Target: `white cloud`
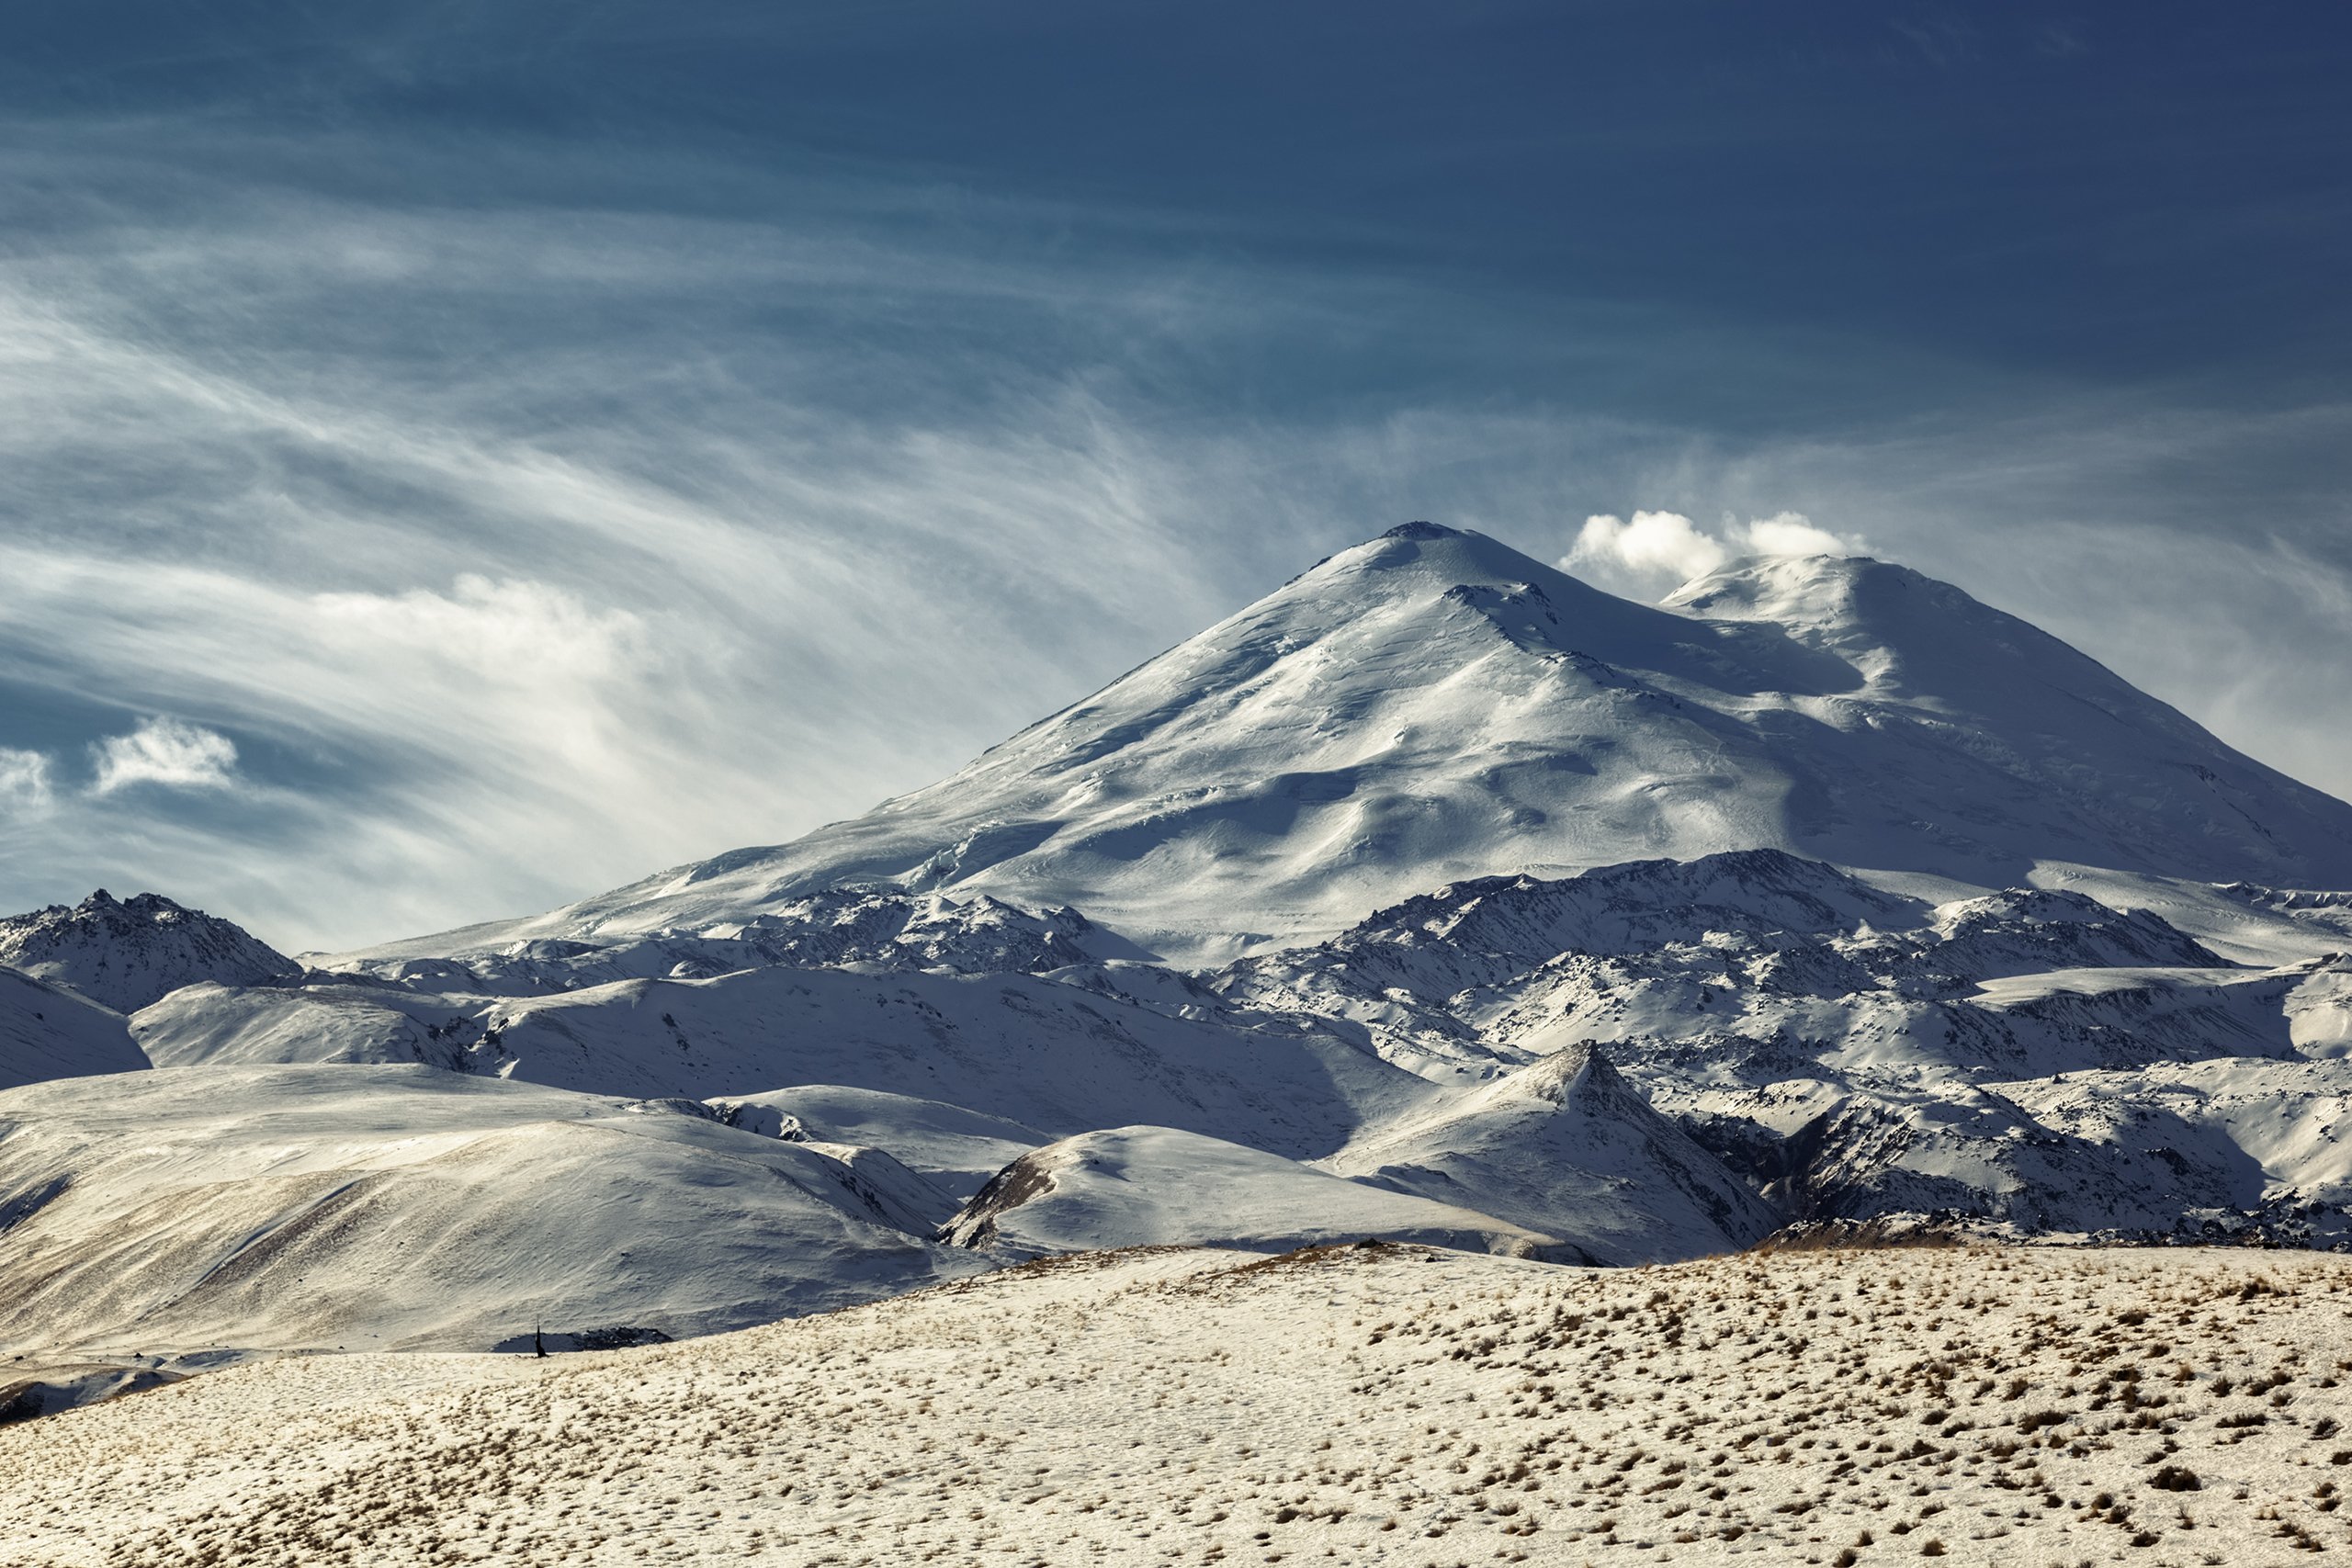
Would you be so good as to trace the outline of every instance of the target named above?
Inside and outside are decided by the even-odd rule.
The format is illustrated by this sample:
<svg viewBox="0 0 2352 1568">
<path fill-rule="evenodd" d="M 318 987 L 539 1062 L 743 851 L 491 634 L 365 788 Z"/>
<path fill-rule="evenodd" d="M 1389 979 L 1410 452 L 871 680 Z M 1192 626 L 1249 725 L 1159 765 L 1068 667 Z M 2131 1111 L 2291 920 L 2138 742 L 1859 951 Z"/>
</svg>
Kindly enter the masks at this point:
<svg viewBox="0 0 2352 1568">
<path fill-rule="evenodd" d="M 105 795 L 136 784 L 150 783 L 181 788 L 220 788 L 235 783 L 236 748 L 227 736 L 170 716 L 143 720 L 130 734 L 103 739 L 92 748 L 96 772 L 93 792 Z"/>
<path fill-rule="evenodd" d="M 1728 557 L 1724 543 L 1700 531 L 1688 516 L 1668 512 L 1636 511 L 1629 523 L 1609 513 L 1589 516 L 1564 564 L 1571 568 L 1594 564 L 1611 566 L 1637 575 L 1668 577 L 1678 583 L 1713 570 Z"/>
<path fill-rule="evenodd" d="M 1860 540 L 1842 537 L 1812 523 L 1803 514 L 1786 510 L 1771 517 L 1751 521 L 1743 527 L 1725 518 L 1726 535 L 1744 545 L 1742 553 L 1769 556 L 1852 555 L 1861 547 Z"/>
<path fill-rule="evenodd" d="M 1717 532 L 1708 532 L 1683 514 L 1663 511 L 1635 511 L 1630 522 L 1607 513 L 1587 518 L 1569 553 L 1559 562 L 1565 570 L 1588 574 L 1617 591 L 1651 596 L 1713 570 L 1737 556 L 1851 555 L 1863 551 L 1863 541 L 1820 527 L 1801 513 L 1786 511 L 1744 523 L 1727 513 Z"/>
<path fill-rule="evenodd" d="M 50 757 L 38 751 L 0 747 L 0 817 L 24 817 L 45 810 L 52 804 L 51 765 Z"/>
</svg>

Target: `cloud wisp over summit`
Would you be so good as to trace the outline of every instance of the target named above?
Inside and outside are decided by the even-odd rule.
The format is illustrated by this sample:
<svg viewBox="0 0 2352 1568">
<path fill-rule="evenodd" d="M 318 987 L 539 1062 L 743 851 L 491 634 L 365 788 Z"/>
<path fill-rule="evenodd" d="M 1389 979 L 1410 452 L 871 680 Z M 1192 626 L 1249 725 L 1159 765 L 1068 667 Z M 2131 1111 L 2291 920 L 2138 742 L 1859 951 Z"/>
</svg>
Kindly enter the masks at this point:
<svg viewBox="0 0 2352 1568">
<path fill-rule="evenodd" d="M 1635 510 L 1629 520 L 1608 513 L 1589 516 L 1577 534 L 1574 544 L 1559 563 L 1564 570 L 1587 576 L 1602 585 L 1635 597 L 1665 591 L 1712 571 L 1741 556 L 1857 555 L 1869 553 L 1867 542 L 1857 536 L 1844 536 L 1815 525 L 1802 513 L 1785 511 L 1768 517 L 1743 521 L 1727 513 L 1716 528 L 1704 528 L 1679 513 Z"/>
</svg>

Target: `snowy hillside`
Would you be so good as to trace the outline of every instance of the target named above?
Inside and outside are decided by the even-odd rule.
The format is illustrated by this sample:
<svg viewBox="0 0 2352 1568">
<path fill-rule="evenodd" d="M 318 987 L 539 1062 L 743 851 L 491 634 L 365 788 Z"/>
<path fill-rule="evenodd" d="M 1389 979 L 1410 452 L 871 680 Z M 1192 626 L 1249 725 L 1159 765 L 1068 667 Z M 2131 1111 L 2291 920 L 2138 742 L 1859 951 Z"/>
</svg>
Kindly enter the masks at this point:
<svg viewBox="0 0 2352 1568">
<path fill-rule="evenodd" d="M 1197 962 L 1336 933 L 1377 908 L 1457 880 L 1770 846 L 1851 866 L 1938 877 L 1979 889 L 2025 885 L 2040 868 L 2078 863 L 2142 874 L 2297 887 L 2352 887 L 2352 809 L 2235 753 L 2180 715 L 2034 628 L 1905 569 L 1833 557 L 1744 562 L 1689 586 L 1664 609 L 1617 600 L 1483 536 L 1416 523 L 1329 558 L 1250 608 L 993 750 L 953 777 L 783 847 L 737 851 L 532 919 L 380 950 L 437 958 L 535 938 L 586 940 L 741 920 L 843 882 L 989 894 L 1026 908 L 1065 906 L 1168 958 Z"/>
<path fill-rule="evenodd" d="M 483 1026 L 471 1015 L 478 1003 L 401 987 L 338 982 L 332 977 L 311 976 L 311 983 L 250 987 L 202 982 L 182 987 L 132 1014 L 129 1029 L 154 1066 L 295 1063 L 418 1063 L 458 1070 L 494 1068 L 497 1053 L 485 1045 Z"/>
<path fill-rule="evenodd" d="M 1101 989 L 1102 971 L 1080 965 L 1057 977 L 826 967 L 748 969 L 709 979 L 622 982 L 535 998 L 464 997 L 347 982 L 264 989 L 190 987 L 133 1018 L 140 1043 L 157 1064 L 410 1062 L 605 1095 L 710 1100 L 731 1123 L 782 1137 L 868 1143 L 961 1198 L 1036 1145 L 1102 1130 L 1147 1125 L 1264 1151 L 1277 1167 L 1311 1159 L 1355 1176 L 1355 1147 L 1389 1128 L 1442 1125 L 1472 1145 L 1490 1114 L 1516 1127 L 1524 1112 L 1518 1100 L 1482 1092 L 1499 1060 L 1439 1083 L 1384 1058 L 1344 1020 L 1217 1007 L 1214 998 L 1162 1010 Z M 1609 1258 L 1715 1250 L 1765 1235 L 1771 1218 L 1717 1161 L 1619 1085 L 1576 1101 L 1532 1145 L 1541 1179 L 1510 1163 L 1381 1172 L 1369 1179 L 1396 1193 L 1424 1179 L 1449 1182 L 1435 1201 L 1478 1212 L 1481 1224 L 1562 1239 Z M 1258 1238 L 1271 1243 L 1323 1232 L 1304 1194 L 1332 1191 L 1326 1178 L 1306 1171 L 1289 1189 L 1303 1209 Z M 1138 1212 L 1133 1230 L 1102 1222 L 1101 1246 L 1167 1239 Z M 1185 1242 L 1240 1242 L 1243 1233 L 1223 1230 Z"/>
<path fill-rule="evenodd" d="M 1019 1122 L 942 1102 L 879 1090 L 819 1084 L 714 1100 L 711 1106 L 723 1122 L 775 1137 L 888 1148 L 891 1156 L 960 1205 L 1001 1170 L 1030 1150 L 1052 1141 L 1049 1134 Z"/>
<path fill-rule="evenodd" d="M 0 920 L 0 964 L 63 985 L 119 1012 L 132 1012 L 184 985 L 208 980 L 250 987 L 299 976 L 302 967 L 233 924 L 183 907 L 155 893 L 143 893 L 122 902 L 100 888 L 76 907 L 55 906 Z"/>
<path fill-rule="evenodd" d="M 219 1061 L 419 1061 L 598 1094 L 742 1100 L 786 1082 L 834 1085 L 943 1102 L 1061 1134 L 1137 1122 L 1185 1125 L 1308 1157 L 1336 1150 L 1363 1121 L 1431 1094 L 1431 1087 L 1309 1020 L 1267 1019 L 1263 1029 L 1238 1028 L 1230 1020 L 1175 1018 L 1071 986 L 1020 975 L 878 974 L 860 968 L 752 968 L 706 980 L 627 981 L 542 997 L 464 998 L 345 985 L 273 989 L 257 1008 L 250 992 L 195 989 L 137 1015 L 133 1026 L 156 1061 L 192 1066 Z M 437 1042 L 414 1026 L 418 1018 L 451 1018 Z"/>
<path fill-rule="evenodd" d="M 721 921 L 695 930 L 665 929 L 615 940 L 519 939 L 495 948 L 459 947 L 433 954 L 352 955 L 337 961 L 357 975 L 417 989 L 531 996 L 634 979 L 703 979 L 751 967 L 859 964 L 895 970 L 947 969 L 962 973 L 1035 973 L 1082 962 L 1143 957 L 1132 944 L 1093 927 L 1074 908 L 1028 910 L 989 897 L 831 888 L 787 900 L 741 921 Z"/>
<path fill-rule="evenodd" d="M 1333 1169 L 1440 1201 L 1464 1201 L 1506 1219 L 1570 1231 L 1590 1260 L 1611 1265 L 1666 1261 L 1713 1254 L 1760 1239 L 1779 1225 L 1781 1215 L 1699 1147 L 1615 1070 L 1599 1048 L 1587 1044 L 1561 1051 L 1471 1091 L 1367 1132 L 1329 1164 Z"/>
<path fill-rule="evenodd" d="M 0 1093 L 0 1358 L 26 1368 L 127 1364 L 201 1367 L 258 1349 L 492 1348 L 543 1327 L 565 1345 L 580 1335 L 701 1333 L 874 1298 L 991 1266 L 990 1261 L 900 1230 L 838 1155 L 726 1126 L 697 1106 L 633 1103 L 419 1067 L 181 1068 L 62 1081 Z"/>
</svg>

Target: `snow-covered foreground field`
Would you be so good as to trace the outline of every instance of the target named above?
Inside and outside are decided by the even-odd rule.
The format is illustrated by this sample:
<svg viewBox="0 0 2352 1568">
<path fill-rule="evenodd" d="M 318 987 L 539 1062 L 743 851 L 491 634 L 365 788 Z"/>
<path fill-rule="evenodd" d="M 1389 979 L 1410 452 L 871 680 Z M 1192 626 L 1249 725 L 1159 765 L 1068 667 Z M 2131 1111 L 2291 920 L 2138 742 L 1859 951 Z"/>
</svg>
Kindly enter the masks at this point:
<svg viewBox="0 0 2352 1568">
<path fill-rule="evenodd" d="M 397 1355 L 303 1358 L 248 1366 L 0 1431 L 0 1562 L 32 1564 L 1354 1562 L 1420 1564 L 1653 1561 L 2256 1563 L 2352 1546 L 2341 1488 L 2352 1485 L 2352 1269 L 2335 1257 L 2251 1252 L 1916 1249 L 1742 1256 L 1645 1270 L 1584 1270 L 1415 1247 L 1345 1247 L 1266 1259 L 1187 1249 L 1063 1258 L 838 1314 L 653 1348 L 557 1358 Z"/>
</svg>

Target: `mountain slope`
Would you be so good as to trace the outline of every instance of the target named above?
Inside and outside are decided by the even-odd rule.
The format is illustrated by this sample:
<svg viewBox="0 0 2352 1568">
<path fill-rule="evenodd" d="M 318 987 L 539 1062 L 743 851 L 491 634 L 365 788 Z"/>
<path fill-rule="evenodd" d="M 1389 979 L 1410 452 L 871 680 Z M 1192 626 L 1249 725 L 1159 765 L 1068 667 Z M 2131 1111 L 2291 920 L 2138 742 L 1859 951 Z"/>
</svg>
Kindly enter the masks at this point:
<svg viewBox="0 0 2352 1568">
<path fill-rule="evenodd" d="M 156 1066 L 353 1063 L 416 1063 L 458 1070 L 488 1070 L 499 1058 L 474 1013 L 482 1006 L 479 998 L 458 998 L 389 986 L 332 983 L 243 987 L 201 982 L 183 987 L 131 1015 L 130 1033 Z"/>
<path fill-rule="evenodd" d="M 141 1040 L 156 1060 L 186 1065 L 270 1061 L 418 1061 L 596 1094 L 742 1100 L 783 1083 L 825 1084 L 941 1101 L 1060 1135 L 1138 1122 L 1179 1125 L 1306 1158 L 1335 1150 L 1362 1124 L 1432 1094 L 1431 1086 L 1311 1021 L 1267 1018 L 1252 1028 L 1230 1020 L 1177 1018 L 1022 975 L 879 974 L 846 968 L 761 968 L 700 980 L 628 981 L 537 998 L 473 998 L 426 1049 L 405 1007 L 422 1005 L 429 1016 L 453 999 L 340 985 L 271 990 L 257 1010 L 249 992 L 197 987 L 138 1016 Z"/>
<path fill-rule="evenodd" d="M 2210 882 L 2243 878 L 2281 886 L 2352 886 L 2352 807 L 2234 751 L 2195 723 L 2051 635 L 1914 570 L 1869 560 L 1813 558 L 1747 561 L 1687 584 L 1665 604 L 1718 625 L 1766 625 L 1851 668 L 1864 682 L 1858 690 L 1820 699 L 1795 698 L 1763 724 L 1776 740 L 1802 733 L 1802 747 L 1776 746 L 1780 755 L 1801 760 L 1792 819 L 1805 852 L 1841 863 L 1930 871 L 1969 881 L 2020 881 L 2033 862 L 2065 862 Z"/>
<path fill-rule="evenodd" d="M 138 1037 L 158 1065 L 413 1063 L 598 1094 L 707 1100 L 730 1124 L 783 1137 L 876 1146 L 940 1190 L 966 1198 L 1004 1165 L 1046 1141 L 1136 1124 L 1250 1146 L 1282 1161 L 1324 1160 L 1350 1174 L 1377 1167 L 1336 1164 L 1341 1155 L 1402 1127 L 1378 1184 L 1426 1195 L 1614 1258 L 1720 1250 L 1761 1235 L 1770 1217 L 1719 1164 L 1601 1066 L 1574 1098 L 1509 1094 L 1487 1081 L 1501 1057 L 1493 1051 L 1426 1077 L 1382 1056 L 1348 1020 L 1193 1005 L 1174 1014 L 1045 976 L 771 967 L 698 980 L 630 981 L 529 998 L 452 997 L 343 983 L 248 990 L 192 986 L 136 1015 Z M 1267 1235 L 1295 1240 L 1315 1230 L 1303 1213 Z M 1439 1130 L 1468 1155 L 1457 1161 L 1431 1144 Z M 1330 1191 L 1301 1177 L 1297 1190 Z"/>
<path fill-rule="evenodd" d="M 713 1100 L 713 1107 L 727 1123 L 782 1137 L 880 1148 L 959 1203 L 968 1199 L 1007 1165 L 1051 1140 L 1048 1134 L 1018 1122 L 939 1101 L 876 1090 L 819 1083 Z"/>
<path fill-rule="evenodd" d="M 537 918 L 379 950 L 439 956 L 544 936 L 606 942 L 626 935 L 741 919 L 841 882 L 990 894 L 1026 906 L 1063 905 L 1164 956 L 1194 963 L 1331 934 L 1377 908 L 1460 879 L 1762 847 L 1984 887 L 2022 885 L 2045 863 L 2076 863 L 2143 874 L 2301 886 L 2352 886 L 2352 808 L 2260 766 L 2045 634 L 1905 569 L 1832 558 L 1743 563 L 1689 586 L 1668 607 L 1643 607 L 1601 592 L 1485 537 L 1416 523 L 1330 558 L 1249 608 L 986 753 L 957 775 L 785 846 L 737 851 Z"/>
<path fill-rule="evenodd" d="M 56 1078 L 134 1071 L 150 1066 L 120 1015 L 77 994 L 9 968 L 0 967 L 0 1089 Z"/>
</svg>

